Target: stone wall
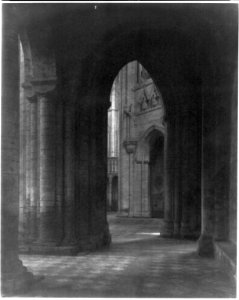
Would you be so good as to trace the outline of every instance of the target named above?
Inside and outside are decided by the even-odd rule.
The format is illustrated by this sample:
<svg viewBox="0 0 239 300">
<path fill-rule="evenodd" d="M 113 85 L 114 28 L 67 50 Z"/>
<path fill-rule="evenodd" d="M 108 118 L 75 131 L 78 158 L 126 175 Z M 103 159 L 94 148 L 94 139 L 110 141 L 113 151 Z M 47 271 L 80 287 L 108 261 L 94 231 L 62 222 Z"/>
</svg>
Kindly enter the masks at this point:
<svg viewBox="0 0 239 300">
<path fill-rule="evenodd" d="M 238 98 L 235 85 L 234 83 L 233 95 L 232 93 L 231 112 L 231 134 L 230 167 L 230 181 L 229 204 L 229 239 L 235 244 L 237 244 L 237 196 L 236 198 L 237 192 L 237 181 L 238 183 L 237 176 L 237 117 L 237 98 Z"/>
</svg>

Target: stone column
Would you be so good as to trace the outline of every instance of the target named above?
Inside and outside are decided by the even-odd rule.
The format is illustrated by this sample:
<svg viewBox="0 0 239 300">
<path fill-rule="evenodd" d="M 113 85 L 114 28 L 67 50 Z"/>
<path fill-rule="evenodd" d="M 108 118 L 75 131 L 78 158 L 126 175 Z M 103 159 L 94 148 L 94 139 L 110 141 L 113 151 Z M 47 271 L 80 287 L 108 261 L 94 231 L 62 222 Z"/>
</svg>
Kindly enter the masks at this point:
<svg viewBox="0 0 239 300">
<path fill-rule="evenodd" d="M 1 273 L 1 281 L 2 295 L 7 296 L 14 295 L 17 291 L 21 291 L 29 287 L 33 279 L 33 275 L 26 271 L 18 257 L 18 233 L 19 211 L 19 60 L 18 37 L 16 18 L 14 14 L 13 6 L 3 6 L 3 37 L 2 70 L 2 143 L 1 153 L 2 157 L 1 174 L 2 185 L 1 194 Z"/>
<path fill-rule="evenodd" d="M 143 175 L 142 184 L 143 184 L 142 189 L 143 194 L 142 197 L 142 203 L 141 216 L 144 217 L 149 217 L 150 215 L 150 208 L 149 189 L 149 161 L 145 160 L 144 160 L 141 165 L 142 171 L 142 177 Z"/>
<path fill-rule="evenodd" d="M 90 101 L 91 107 L 89 119 L 90 120 L 89 129 L 89 154 L 88 158 L 89 174 L 89 184 L 88 201 L 90 205 L 89 214 L 90 217 L 89 222 L 90 227 L 89 230 L 89 245 L 92 250 L 99 247 L 108 245 L 111 239 L 110 237 L 106 215 L 107 211 L 106 209 L 107 179 L 107 115 L 108 103 L 105 103 L 105 97 L 101 97 L 92 92 Z"/>
<path fill-rule="evenodd" d="M 222 169 L 218 170 L 218 174 L 216 174 L 215 183 L 216 181 L 216 189 L 214 192 L 214 197 L 215 195 L 214 202 L 215 219 L 214 232 L 214 236 L 215 240 L 221 241 L 229 239 L 228 238 L 228 191 L 226 185 L 227 183 L 228 185 L 228 176 L 227 178 L 229 172 L 222 167 Z M 225 162 L 221 163 L 224 164 Z"/>
<path fill-rule="evenodd" d="M 62 240 L 63 236 L 63 210 L 64 188 L 64 133 L 64 123 L 63 100 L 60 96 L 60 92 L 59 91 L 56 107 L 56 173 L 55 171 L 56 177 L 56 212 L 57 226 L 59 229 L 57 232 L 58 237 L 56 238 L 60 241 Z"/>
<path fill-rule="evenodd" d="M 175 137 L 175 161 L 174 182 L 174 233 L 173 233 L 176 238 L 180 235 L 181 209 L 181 175 L 181 145 L 181 130 L 180 125 L 181 123 L 179 114 L 177 109 L 176 116 Z"/>
<path fill-rule="evenodd" d="M 31 81 L 31 89 L 26 93 L 28 100 L 28 116 L 29 114 L 28 127 L 29 131 L 27 141 L 27 155 L 28 157 L 26 185 L 28 197 L 25 200 L 24 206 L 28 217 L 26 225 L 24 229 L 27 237 L 21 246 L 21 251 L 27 251 L 33 253 L 62 253 L 66 250 L 59 246 L 63 235 L 63 214 L 62 209 L 64 192 L 63 183 L 63 156 L 64 152 L 63 145 L 63 108 L 62 101 L 54 88 L 56 79 L 52 78 L 43 80 L 35 79 Z"/>
<path fill-rule="evenodd" d="M 208 87 L 203 95 L 202 104 L 202 160 L 201 167 L 202 165 L 201 186 L 202 208 L 202 213 L 201 234 L 198 243 L 198 251 L 199 255 L 204 256 L 213 256 L 215 251 L 214 246 L 214 240 L 213 236 L 214 226 L 214 184 L 213 180 L 214 172 L 215 150 L 215 130 L 214 107 L 215 103 L 211 97 L 210 92 L 214 87 Z"/>
<path fill-rule="evenodd" d="M 238 111 L 237 106 L 238 108 L 238 98 L 237 94 L 238 90 L 237 85 L 238 82 L 237 77 L 238 72 L 235 70 L 233 90 L 231 104 L 230 115 L 231 119 L 230 122 L 231 126 L 230 135 L 230 172 L 229 179 L 230 177 L 229 194 L 229 215 L 228 213 L 229 220 L 228 224 L 229 228 L 229 234 L 228 236 L 230 241 L 236 245 L 237 241 L 237 185 L 238 181 L 237 180 L 237 140 L 238 128 L 237 123 L 238 117 L 237 113 Z"/>
<path fill-rule="evenodd" d="M 75 121 L 74 100 L 67 98 L 64 103 L 64 239 L 61 245 L 68 246 L 76 246 L 77 242 L 76 240 L 75 223 L 75 163 L 74 154 L 75 138 Z M 69 86 L 73 83 L 70 83 L 68 87 L 70 89 L 74 87 Z M 72 91 L 72 93 L 69 92 L 70 95 L 74 95 Z"/>
<path fill-rule="evenodd" d="M 112 176 L 108 176 L 108 194 L 109 208 L 110 212 L 112 209 Z"/>
<path fill-rule="evenodd" d="M 165 188 L 165 192 L 164 213 L 164 228 L 162 234 L 164 236 L 171 236 L 173 233 L 173 228 L 172 207 L 172 188 L 173 164 L 174 156 L 172 152 L 173 148 L 174 141 L 173 140 L 173 129 L 172 124 L 168 123 L 167 124 L 167 133 L 165 136 L 165 148 L 164 157 L 165 161 L 164 166 L 164 172 L 165 176 L 164 180 Z"/>
<path fill-rule="evenodd" d="M 183 129 L 182 148 L 182 175 L 183 173 L 182 182 L 182 212 L 181 233 L 182 237 L 192 237 L 199 233 L 197 232 L 199 225 L 198 223 L 200 207 L 199 209 L 200 198 L 201 164 L 200 157 L 201 159 L 201 145 L 200 141 L 201 137 L 201 103 L 200 105 L 201 97 L 201 91 L 199 86 L 195 85 L 187 86 L 187 89 L 182 89 L 181 95 L 184 95 L 185 103 L 182 103 L 181 112 Z"/>
<path fill-rule="evenodd" d="M 182 127 L 182 143 L 184 148 L 182 152 L 182 174 L 183 172 L 182 179 L 182 206 L 181 227 L 180 234 L 182 237 L 186 237 L 190 236 L 190 222 L 189 224 L 190 218 L 190 204 L 192 201 L 193 186 L 191 183 L 192 177 L 194 176 L 193 172 L 197 170 L 192 170 L 191 166 L 193 166 L 190 161 L 194 159 L 194 153 L 195 149 L 191 149 L 190 145 L 193 138 L 190 133 L 191 127 L 194 125 L 190 123 L 189 115 L 190 111 L 184 103 L 184 112 L 182 108 L 182 113 L 181 117 L 183 126 Z"/>
<path fill-rule="evenodd" d="M 130 141 L 125 141 L 124 144 L 126 150 L 129 156 L 129 216 L 134 216 L 133 197 L 133 191 L 134 185 L 133 187 L 134 171 L 134 162 L 133 160 L 137 142 L 132 140 Z"/>
<path fill-rule="evenodd" d="M 215 187 L 215 200 L 214 198 L 215 219 L 214 236 L 216 240 L 227 240 L 229 233 L 229 189 L 230 183 L 229 179 L 230 175 L 230 137 L 231 133 L 230 122 L 230 117 L 231 97 L 229 96 L 232 92 L 229 88 L 225 88 L 225 84 L 221 84 L 217 89 L 218 94 L 217 98 L 217 102 L 215 106 L 215 115 L 217 127 L 216 126 L 215 141 L 216 148 L 215 165 L 215 173 L 214 177 Z"/>
<path fill-rule="evenodd" d="M 56 244 L 56 217 L 55 172 L 55 134 L 56 134 L 55 127 L 55 96 L 53 92 L 49 92 L 47 93 L 38 93 L 39 123 L 39 164 L 40 168 L 39 171 L 39 181 L 40 203 L 40 213 L 39 236 L 38 244 L 41 246 L 51 246 Z"/>
<path fill-rule="evenodd" d="M 79 101 L 76 102 L 76 113 L 75 120 L 76 124 L 75 129 L 76 127 L 75 147 L 76 151 L 75 160 L 76 175 L 75 180 L 75 194 L 77 195 L 76 208 L 77 217 L 76 222 L 77 237 L 82 248 L 87 247 L 89 230 L 89 208 L 90 204 L 88 200 L 89 184 L 89 173 L 88 158 L 90 150 L 89 145 L 89 107 L 90 99 L 86 97 L 78 95 Z M 64 205 L 66 205 L 65 202 L 64 200 Z"/>
<path fill-rule="evenodd" d="M 29 182 L 30 187 L 29 196 L 30 202 L 28 207 L 29 211 L 29 238 L 31 242 L 37 239 L 38 232 L 37 215 L 37 207 L 39 198 L 38 187 L 38 123 L 37 125 L 38 118 L 37 97 L 35 96 L 29 98 L 30 106 L 30 113 L 29 111 L 30 121 L 29 125 L 30 131 L 30 138 L 28 146 L 29 148 Z"/>
<path fill-rule="evenodd" d="M 27 205 L 27 182 L 28 176 L 27 178 L 28 170 L 27 165 L 29 157 L 30 156 L 26 154 L 29 147 L 27 145 L 29 142 L 29 126 L 28 122 L 29 114 L 29 107 L 30 103 L 26 98 L 25 91 L 26 89 L 24 84 L 23 86 L 24 90 L 20 96 L 20 168 L 19 175 L 20 173 L 19 183 L 20 187 L 19 194 L 19 245 L 23 245 L 26 241 L 29 236 L 28 231 L 29 226 L 28 222 Z"/>
<path fill-rule="evenodd" d="M 30 121 L 31 117 L 30 110 L 31 104 L 27 97 L 30 86 L 24 84 L 24 105 L 25 107 L 22 118 L 20 118 L 20 128 L 21 132 L 20 141 L 21 152 L 20 163 L 20 188 L 19 201 L 20 199 L 19 208 L 19 250 L 23 251 L 27 250 L 26 246 L 31 242 L 30 235 L 30 193 L 31 189 L 30 178 L 30 173 L 31 168 L 30 167 L 31 163 L 30 154 Z"/>
<path fill-rule="evenodd" d="M 103 227 L 101 241 L 100 241 L 103 246 L 109 246 L 111 242 L 111 235 L 109 229 L 109 225 L 107 219 L 107 213 L 105 197 L 106 196 L 107 176 L 107 118 L 109 105 L 108 98 L 108 94 L 106 97 L 105 95 L 100 98 L 100 100 L 103 104 L 102 103 L 101 113 L 102 111 L 101 117 L 102 127 L 97 127 L 96 135 L 97 137 L 97 143 L 96 145 L 97 149 L 101 147 L 102 147 L 102 152 L 100 157 L 98 157 L 99 166 L 98 171 L 98 178 L 102 174 L 104 174 L 103 181 L 102 195 L 100 199 L 100 201 L 98 201 L 98 206 L 102 215 L 103 221 Z M 97 189 L 98 191 L 98 186 Z"/>
</svg>

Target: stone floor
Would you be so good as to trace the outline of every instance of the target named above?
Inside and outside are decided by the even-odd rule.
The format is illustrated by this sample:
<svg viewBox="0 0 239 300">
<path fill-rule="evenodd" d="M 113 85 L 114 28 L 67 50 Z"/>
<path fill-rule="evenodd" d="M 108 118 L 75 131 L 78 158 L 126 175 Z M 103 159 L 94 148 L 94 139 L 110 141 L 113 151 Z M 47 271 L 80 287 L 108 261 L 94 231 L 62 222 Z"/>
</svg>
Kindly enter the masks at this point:
<svg viewBox="0 0 239 300">
<path fill-rule="evenodd" d="M 34 285 L 28 293 L 20 296 L 29 297 L 152 297 L 162 298 L 201 297 L 235 297 L 235 283 L 226 273 L 218 261 L 199 257 L 196 253 L 196 242 L 183 240 L 167 239 L 160 237 L 161 221 L 156 219 L 146 219 L 138 218 L 130 219 L 117 217 L 111 213 L 108 218 L 112 235 L 112 244 L 110 248 L 90 253 L 79 254 L 77 257 L 67 256 L 62 257 L 56 256 L 22 255 L 21 258 L 26 266 L 35 274 L 45 276 L 45 278 Z"/>
</svg>

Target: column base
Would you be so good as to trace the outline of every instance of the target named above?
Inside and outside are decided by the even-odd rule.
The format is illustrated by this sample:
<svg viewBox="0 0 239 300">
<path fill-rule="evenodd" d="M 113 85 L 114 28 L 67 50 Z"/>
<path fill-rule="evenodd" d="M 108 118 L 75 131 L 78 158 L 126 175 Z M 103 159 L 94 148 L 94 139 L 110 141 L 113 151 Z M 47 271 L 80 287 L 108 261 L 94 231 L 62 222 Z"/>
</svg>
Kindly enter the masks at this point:
<svg viewBox="0 0 239 300">
<path fill-rule="evenodd" d="M 215 257 L 222 263 L 225 268 L 225 271 L 228 271 L 229 275 L 231 275 L 236 281 L 237 273 L 237 249 L 236 245 L 232 243 L 227 241 L 225 242 L 216 242 L 215 240 Z"/>
<path fill-rule="evenodd" d="M 163 230 L 162 231 L 161 236 L 164 237 L 172 237 L 173 235 L 173 222 L 168 220 L 164 220 Z"/>
<path fill-rule="evenodd" d="M 60 244 L 49 242 L 50 243 L 44 242 L 45 243 L 36 242 L 32 244 L 19 246 L 19 252 L 22 254 L 28 254 L 51 255 L 71 255 L 73 256 L 77 254 L 82 251 L 92 251 L 104 247 L 108 247 L 111 243 L 111 236 L 108 229 L 101 234 L 82 237 L 80 240 L 75 240 L 73 244 L 72 240 L 68 242 L 64 241 Z"/>
<path fill-rule="evenodd" d="M 30 272 L 28 271 L 26 267 L 23 266 L 20 260 L 19 261 L 19 265 L 22 265 L 18 268 L 18 272 L 10 272 L 8 273 L 2 272 L 1 288 L 2 296 L 14 296 L 18 294 L 22 294 L 28 291 L 32 285 L 41 280 L 44 279 L 44 276 L 35 276 Z"/>
<path fill-rule="evenodd" d="M 87 236 L 83 239 L 82 237 L 80 244 L 80 249 L 84 251 L 93 251 L 101 248 L 108 247 L 110 246 L 111 242 L 111 235 L 108 228 L 108 225 L 107 225 L 103 233 L 94 235 Z"/>
<path fill-rule="evenodd" d="M 202 234 L 199 239 L 198 242 L 198 247 L 197 251 L 200 256 L 209 257 L 214 257 L 215 255 L 215 247 L 214 240 L 212 236 Z"/>
</svg>

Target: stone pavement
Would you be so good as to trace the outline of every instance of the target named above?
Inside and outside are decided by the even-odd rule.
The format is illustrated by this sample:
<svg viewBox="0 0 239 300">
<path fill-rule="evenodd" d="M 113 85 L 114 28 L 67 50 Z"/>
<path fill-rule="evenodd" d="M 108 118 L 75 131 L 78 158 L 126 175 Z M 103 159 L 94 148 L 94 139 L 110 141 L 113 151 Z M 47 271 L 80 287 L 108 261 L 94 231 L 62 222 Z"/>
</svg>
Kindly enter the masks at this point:
<svg viewBox="0 0 239 300">
<path fill-rule="evenodd" d="M 45 275 L 44 279 L 35 284 L 28 293 L 20 296 L 29 297 L 147 297 L 162 298 L 201 297 L 235 297 L 235 284 L 218 261 L 199 257 L 196 253 L 196 241 L 168 239 L 160 237 L 160 229 L 162 225 L 162 221 L 158 219 L 129 218 L 117 217 L 112 213 L 108 218 L 112 235 L 112 244 L 110 248 L 96 251 L 92 253 L 83 253 L 76 256 L 55 256 L 21 255 L 23 262 L 35 275 Z"/>
</svg>

